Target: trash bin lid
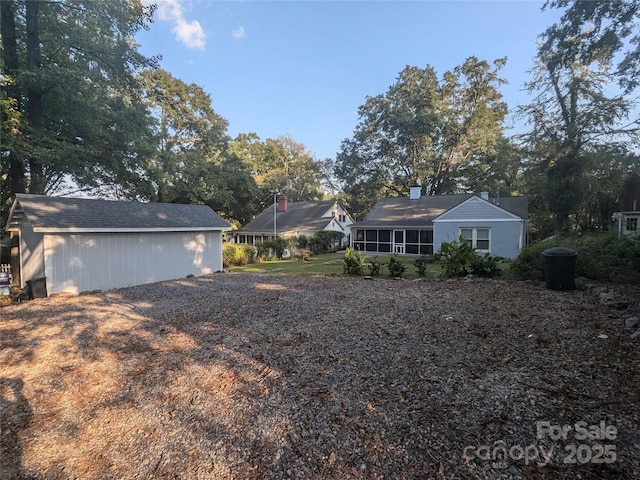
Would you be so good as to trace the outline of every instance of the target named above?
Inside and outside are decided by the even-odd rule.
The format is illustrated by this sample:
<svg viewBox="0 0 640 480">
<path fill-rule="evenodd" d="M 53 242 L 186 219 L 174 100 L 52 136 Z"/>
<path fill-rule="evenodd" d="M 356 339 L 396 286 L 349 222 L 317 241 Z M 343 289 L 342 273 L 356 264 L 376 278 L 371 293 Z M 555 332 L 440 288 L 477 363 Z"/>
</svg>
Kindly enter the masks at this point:
<svg viewBox="0 0 640 480">
<path fill-rule="evenodd" d="M 568 257 L 577 256 L 577 252 L 572 249 L 561 247 L 553 247 L 555 248 L 550 248 L 543 251 L 543 256 L 555 256 Z"/>
</svg>

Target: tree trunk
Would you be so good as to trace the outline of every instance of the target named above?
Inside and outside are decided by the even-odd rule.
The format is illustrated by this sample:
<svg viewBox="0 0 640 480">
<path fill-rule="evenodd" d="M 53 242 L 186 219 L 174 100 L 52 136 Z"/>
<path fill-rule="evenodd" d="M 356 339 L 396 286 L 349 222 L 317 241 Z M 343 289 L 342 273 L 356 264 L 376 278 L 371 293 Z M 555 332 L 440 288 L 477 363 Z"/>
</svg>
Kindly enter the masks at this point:
<svg viewBox="0 0 640 480">
<path fill-rule="evenodd" d="M 21 96 L 16 80 L 19 68 L 19 62 L 17 49 L 15 15 L 15 6 L 13 0 L 7 1 L 0 1 L 0 34 L 2 41 L 2 57 L 5 75 L 12 81 L 4 82 L 3 87 L 6 93 L 8 99 L 13 100 L 15 111 L 21 111 Z M 8 161 L 9 165 L 8 175 L 11 194 L 13 196 L 17 193 L 25 193 L 25 180 L 24 161 L 22 157 L 15 147 L 15 142 L 12 142 L 14 147 L 10 149 Z M 14 135 L 19 135 L 21 132 L 5 132 L 5 134 Z M 3 115 L 11 115 L 7 110 Z"/>
<path fill-rule="evenodd" d="M 27 116 L 30 128 L 30 134 L 32 137 L 32 145 L 37 147 L 40 141 L 42 130 L 42 94 L 40 81 L 38 80 L 40 71 L 40 42 L 38 24 L 38 12 L 40 4 L 40 0 L 26 0 L 27 62 L 27 68 L 33 79 L 29 84 L 27 95 L 28 105 L 27 112 Z M 45 187 L 44 173 L 42 164 L 37 153 L 29 158 L 30 180 L 29 193 L 41 194 L 44 193 Z"/>
</svg>

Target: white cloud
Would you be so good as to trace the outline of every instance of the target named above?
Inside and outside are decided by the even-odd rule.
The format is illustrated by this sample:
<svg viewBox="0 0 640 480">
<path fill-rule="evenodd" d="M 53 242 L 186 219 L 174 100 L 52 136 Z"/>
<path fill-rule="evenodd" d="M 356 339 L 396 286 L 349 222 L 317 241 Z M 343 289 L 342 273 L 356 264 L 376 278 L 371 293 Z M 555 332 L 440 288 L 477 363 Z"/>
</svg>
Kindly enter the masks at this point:
<svg viewBox="0 0 640 480">
<path fill-rule="evenodd" d="M 157 16 L 159 20 L 173 22 L 174 26 L 171 31 L 175 34 L 177 40 L 181 42 L 189 48 L 204 49 L 206 43 L 204 30 L 201 25 L 197 20 L 187 21 L 184 15 L 183 6 L 179 0 L 144 0 L 145 4 L 157 3 Z"/>
<path fill-rule="evenodd" d="M 204 32 L 200 23 L 196 20 L 189 22 L 181 18 L 176 21 L 176 26 L 172 27 L 172 32 L 175 33 L 177 39 L 184 43 L 189 48 L 193 48 L 204 49 L 206 44 Z"/>
<path fill-rule="evenodd" d="M 243 38 L 245 35 L 245 31 L 244 27 L 240 26 L 239 28 L 232 31 L 232 36 L 235 38 Z"/>
</svg>

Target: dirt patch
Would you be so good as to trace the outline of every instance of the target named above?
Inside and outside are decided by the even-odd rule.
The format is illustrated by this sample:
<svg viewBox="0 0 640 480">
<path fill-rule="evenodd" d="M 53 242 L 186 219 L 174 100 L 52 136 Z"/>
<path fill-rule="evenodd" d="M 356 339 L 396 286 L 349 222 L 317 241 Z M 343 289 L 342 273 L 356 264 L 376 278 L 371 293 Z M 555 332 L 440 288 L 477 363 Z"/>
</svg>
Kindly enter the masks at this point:
<svg viewBox="0 0 640 480">
<path fill-rule="evenodd" d="M 1 433 L 0 478 L 214 478 L 218 479 L 345 478 L 389 479 L 426 478 L 636 478 L 640 476 L 639 344 L 631 341 L 617 310 L 603 306 L 588 292 L 551 292 L 542 285 L 490 280 L 465 280 L 421 282 L 233 274 L 221 274 L 72 297 L 53 297 L 0 309 L 0 403 Z M 565 438 L 554 438 L 564 424 L 570 427 Z"/>
</svg>

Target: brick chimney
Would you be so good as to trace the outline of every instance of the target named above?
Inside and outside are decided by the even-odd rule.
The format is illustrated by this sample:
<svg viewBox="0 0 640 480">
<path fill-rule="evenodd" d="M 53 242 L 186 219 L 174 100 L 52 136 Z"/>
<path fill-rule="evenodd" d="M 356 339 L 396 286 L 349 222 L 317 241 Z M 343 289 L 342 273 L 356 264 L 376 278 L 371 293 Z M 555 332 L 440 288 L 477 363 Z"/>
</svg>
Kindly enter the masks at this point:
<svg viewBox="0 0 640 480">
<path fill-rule="evenodd" d="M 287 211 L 288 205 L 288 200 L 286 196 L 284 195 L 280 195 L 278 202 L 277 211 L 279 212 L 283 212 Z"/>
</svg>

